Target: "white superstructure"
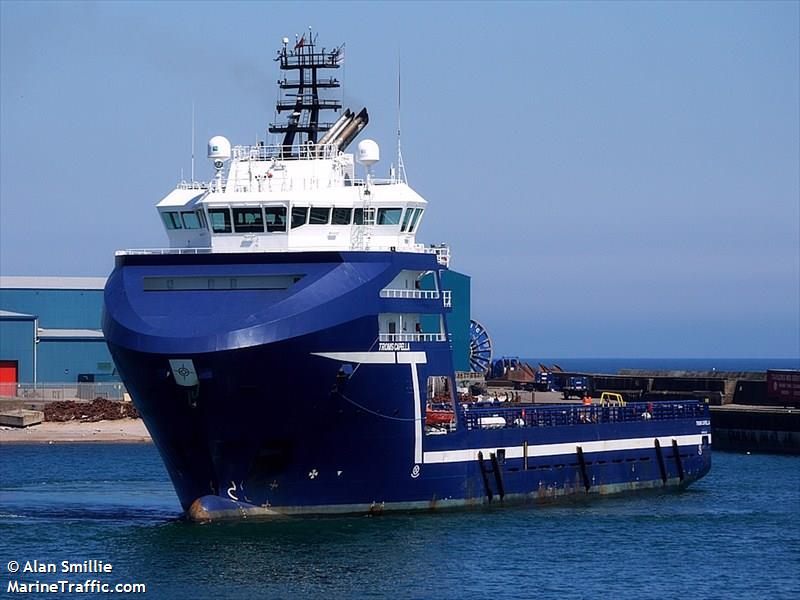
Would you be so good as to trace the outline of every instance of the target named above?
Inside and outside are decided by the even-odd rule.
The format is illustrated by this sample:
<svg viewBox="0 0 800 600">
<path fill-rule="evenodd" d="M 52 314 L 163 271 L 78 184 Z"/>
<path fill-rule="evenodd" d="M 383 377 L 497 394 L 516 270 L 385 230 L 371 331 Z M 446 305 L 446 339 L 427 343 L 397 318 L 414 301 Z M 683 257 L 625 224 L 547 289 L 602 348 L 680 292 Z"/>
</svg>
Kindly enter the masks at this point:
<svg viewBox="0 0 800 600">
<path fill-rule="evenodd" d="M 357 159 L 345 150 L 370 120 L 365 107 L 358 114 L 346 109 L 334 123 L 320 120 L 321 112 L 337 112 L 343 107 L 337 99 L 325 98 L 321 92 L 339 89 L 339 80 L 322 74 L 339 68 L 343 59 L 343 46 L 329 50 L 317 48 L 315 36 L 299 38 L 292 49 L 286 37 L 276 59 L 287 76 L 277 82 L 284 95 L 276 104 L 277 113 L 289 112 L 286 122 L 270 124 L 269 133 L 285 135 L 280 145 L 233 146 L 224 136 L 213 136 L 208 143 L 208 157 L 215 167 L 215 178 L 209 183 L 182 182 L 156 205 L 169 239 L 169 248 L 152 250 L 126 250 L 121 253 L 190 253 L 332 251 L 386 251 L 435 253 L 443 265 L 449 262 L 446 246 L 426 247 L 415 241 L 427 202 L 406 183 L 402 167 L 388 179 L 375 179 L 371 171 L 380 158 L 379 144 L 365 138 L 358 145 Z"/>
<path fill-rule="evenodd" d="M 398 179 L 376 179 L 368 175 L 357 177 L 353 154 L 339 152 L 334 145 L 314 146 L 308 145 L 290 150 L 281 146 L 235 146 L 224 168 L 220 168 L 218 178 L 208 184 L 182 183 L 158 203 L 157 207 L 168 235 L 171 248 L 203 248 L 224 252 L 252 250 L 269 251 L 374 250 L 419 251 L 415 239 L 427 202 L 404 182 Z"/>
</svg>

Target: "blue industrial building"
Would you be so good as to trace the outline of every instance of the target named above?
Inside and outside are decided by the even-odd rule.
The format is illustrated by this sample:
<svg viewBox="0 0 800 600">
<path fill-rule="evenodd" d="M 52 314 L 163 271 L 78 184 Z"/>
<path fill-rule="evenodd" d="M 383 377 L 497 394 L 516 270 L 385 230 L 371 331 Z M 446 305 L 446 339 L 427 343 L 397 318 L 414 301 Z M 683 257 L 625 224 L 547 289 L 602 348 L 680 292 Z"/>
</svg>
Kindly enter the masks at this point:
<svg viewBox="0 0 800 600">
<path fill-rule="evenodd" d="M 86 382 L 119 381 L 100 327 L 105 278 L 67 277 L 0 277 L 0 384 L 23 383 Z"/>
</svg>

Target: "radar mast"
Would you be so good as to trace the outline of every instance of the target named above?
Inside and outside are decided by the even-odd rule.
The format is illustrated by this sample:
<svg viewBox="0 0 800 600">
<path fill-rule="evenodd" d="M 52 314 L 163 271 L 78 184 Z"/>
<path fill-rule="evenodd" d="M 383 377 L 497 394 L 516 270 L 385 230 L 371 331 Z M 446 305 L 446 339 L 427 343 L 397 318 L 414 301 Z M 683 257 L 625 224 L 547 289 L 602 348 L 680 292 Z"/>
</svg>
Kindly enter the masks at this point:
<svg viewBox="0 0 800 600">
<path fill-rule="evenodd" d="M 271 133 L 284 135 L 282 144 L 287 151 L 294 145 L 296 136 L 300 134 L 306 137 L 300 141 L 316 144 L 320 134 L 328 131 L 335 123 L 327 121 L 320 121 L 320 116 L 323 111 L 338 112 L 342 107 L 341 100 L 321 97 L 321 90 L 339 90 L 340 81 L 332 75 L 324 74 L 328 70 L 339 69 L 344 59 L 343 45 L 332 49 L 318 48 L 316 42 L 317 38 L 309 28 L 308 32 L 296 39 L 294 46 L 290 49 L 289 38 L 283 38 L 283 45 L 275 59 L 284 73 L 278 84 L 281 91 L 276 106 L 277 115 L 286 112 L 290 113 L 285 123 L 272 122 L 267 130 Z"/>
</svg>

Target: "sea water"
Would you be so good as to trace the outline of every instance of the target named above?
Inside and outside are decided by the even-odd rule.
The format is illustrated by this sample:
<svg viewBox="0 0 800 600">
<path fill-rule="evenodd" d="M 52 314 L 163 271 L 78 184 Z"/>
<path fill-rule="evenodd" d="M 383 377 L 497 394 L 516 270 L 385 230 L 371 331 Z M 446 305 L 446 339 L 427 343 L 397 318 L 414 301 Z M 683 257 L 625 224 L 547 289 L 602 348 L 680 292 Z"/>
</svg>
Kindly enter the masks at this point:
<svg viewBox="0 0 800 600">
<path fill-rule="evenodd" d="M 291 519 L 283 522 L 246 522 L 196 525 L 179 520 L 180 506 L 155 448 L 149 444 L 57 444 L 49 445 L 3 445 L 0 454 L 0 595 L 7 595 L 9 582 L 98 580 L 109 583 L 145 583 L 148 597 L 161 598 L 626 598 L 800 598 L 800 457 L 715 453 L 711 473 L 685 491 L 579 501 L 547 506 L 480 509 L 453 513 Z M 38 561 L 43 564 L 79 563 L 93 559 L 113 565 L 111 574 L 8 573 L 8 562 Z"/>
</svg>

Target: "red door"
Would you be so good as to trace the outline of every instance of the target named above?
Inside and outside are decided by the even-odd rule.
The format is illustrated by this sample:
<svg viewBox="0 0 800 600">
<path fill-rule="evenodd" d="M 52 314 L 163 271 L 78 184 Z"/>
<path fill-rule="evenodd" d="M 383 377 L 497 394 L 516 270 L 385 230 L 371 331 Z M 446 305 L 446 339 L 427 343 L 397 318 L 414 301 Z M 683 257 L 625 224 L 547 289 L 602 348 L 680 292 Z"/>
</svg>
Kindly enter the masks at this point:
<svg viewBox="0 0 800 600">
<path fill-rule="evenodd" d="M 0 361 L 0 396 L 16 396 L 17 383 L 18 379 L 18 365 L 17 361 Z"/>
</svg>

